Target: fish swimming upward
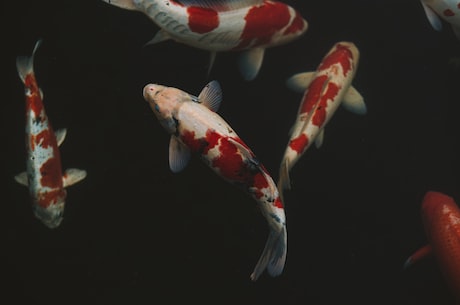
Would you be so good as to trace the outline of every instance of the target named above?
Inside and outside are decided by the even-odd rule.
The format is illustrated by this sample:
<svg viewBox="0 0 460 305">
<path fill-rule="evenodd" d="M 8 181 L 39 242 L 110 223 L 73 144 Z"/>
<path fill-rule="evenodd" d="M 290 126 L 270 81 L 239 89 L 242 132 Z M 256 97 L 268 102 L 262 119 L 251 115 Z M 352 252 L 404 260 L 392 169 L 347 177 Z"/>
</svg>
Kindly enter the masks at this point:
<svg viewBox="0 0 460 305">
<path fill-rule="evenodd" d="M 66 191 L 64 188 L 78 182 L 86 177 L 86 171 L 75 169 L 68 169 L 62 174 L 60 154 L 58 147 L 64 140 L 66 133 L 65 129 L 54 132 L 46 114 L 42 99 L 43 99 L 43 94 L 37 83 L 33 68 L 34 55 L 41 42 L 39 40 L 36 44 L 31 57 L 17 57 L 17 69 L 20 77 L 25 86 L 26 114 L 26 128 L 27 171 L 15 176 L 15 180 L 19 183 L 28 186 L 35 216 L 44 224 L 50 228 L 56 228 L 62 223 L 66 196 Z"/>
<path fill-rule="evenodd" d="M 152 19 L 161 29 L 148 44 L 154 44 L 170 39 L 200 49 L 211 51 L 210 70 L 215 58 L 216 52 L 227 51 L 244 51 L 241 56 L 239 62 L 240 71 L 246 80 L 251 80 L 256 77 L 261 66 L 266 48 L 285 44 L 294 40 L 306 32 L 308 24 L 298 12 L 291 7 L 281 2 L 264 0 L 218 0 L 214 1 L 198 0 L 103 0 L 106 2 L 119 7 L 142 12 Z"/>
<path fill-rule="evenodd" d="M 216 173 L 224 179 L 244 189 L 259 205 L 269 227 L 269 236 L 261 256 L 250 278 L 255 281 L 266 268 L 271 276 L 276 276 L 282 273 L 285 262 L 287 250 L 287 234 L 284 208 L 274 181 L 246 144 L 240 139 L 236 133 L 216 112 L 220 104 L 222 95 L 218 81 L 211 81 L 201 92 L 197 97 L 175 88 L 154 84 L 149 84 L 144 87 L 143 94 L 161 124 L 171 136 L 169 147 L 169 161 L 170 169 L 174 172 L 179 172 L 185 167 L 192 153 L 199 155 L 204 162 Z"/>
<path fill-rule="evenodd" d="M 433 253 L 447 281 L 458 302 L 460 302 L 460 209 L 452 198 L 442 193 L 433 191 L 429 191 L 424 196 L 421 209 L 422 218 L 429 244 L 415 252 L 412 256 L 409 257 L 405 264 L 406 268 L 432 253 Z"/>
<path fill-rule="evenodd" d="M 421 0 L 422 5 L 424 9 L 426 15 L 430 23 L 435 30 L 440 31 L 442 28 L 442 19 L 446 22 L 450 23 L 453 31 L 457 38 L 460 39 L 460 1 L 456 0 Z"/>
<path fill-rule="evenodd" d="M 286 148 L 280 167 L 278 186 L 281 196 L 284 189 L 290 189 L 289 171 L 314 141 L 319 148 L 323 142 L 324 128 L 341 103 L 348 109 L 359 114 L 366 114 L 366 107 L 362 97 L 351 85 L 357 68 L 359 57 L 359 51 L 353 43 L 347 42 L 340 42 L 335 44 L 323 59 L 316 71 L 297 74 L 287 80 L 287 84 L 290 88 L 303 93 L 296 120 L 290 132 L 290 139 Z"/>
</svg>

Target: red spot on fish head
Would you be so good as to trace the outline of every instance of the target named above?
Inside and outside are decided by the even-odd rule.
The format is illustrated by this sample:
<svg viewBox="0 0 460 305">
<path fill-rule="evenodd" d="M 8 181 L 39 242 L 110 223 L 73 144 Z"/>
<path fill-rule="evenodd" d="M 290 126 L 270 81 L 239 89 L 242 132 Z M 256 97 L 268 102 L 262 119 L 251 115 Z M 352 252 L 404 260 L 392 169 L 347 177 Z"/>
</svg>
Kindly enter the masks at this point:
<svg viewBox="0 0 460 305">
<path fill-rule="evenodd" d="M 325 56 L 317 70 L 324 70 L 329 68 L 333 65 L 337 64 L 341 64 L 344 75 L 346 75 L 351 69 L 353 60 L 358 60 L 354 58 L 356 56 L 352 53 L 356 53 L 357 57 L 357 51 L 353 52 L 348 45 L 338 43 L 329 54 Z"/>
<path fill-rule="evenodd" d="M 285 30 L 283 34 L 286 35 L 292 35 L 290 34 L 296 35 L 300 35 L 306 31 L 308 26 L 306 20 L 302 17 L 298 11 L 295 11 L 295 16 L 289 27 Z"/>
<path fill-rule="evenodd" d="M 274 34 L 286 26 L 287 26 L 291 18 L 288 6 L 279 2 L 270 2 L 266 1 L 261 5 L 255 6 L 249 10 L 245 18 L 246 23 L 241 36 L 241 42 L 235 49 L 240 49 L 267 44 L 271 41 Z"/>
<path fill-rule="evenodd" d="M 447 17 L 451 17 L 456 15 L 455 14 L 451 9 L 447 9 L 443 11 L 443 15 Z"/>
<path fill-rule="evenodd" d="M 48 208 L 50 205 L 59 204 L 65 202 L 65 199 L 67 195 L 66 189 L 60 188 L 59 189 L 55 189 L 48 191 L 40 193 L 37 202 L 37 204 L 44 208 Z"/>
<path fill-rule="evenodd" d="M 453 199 L 450 197 L 442 193 L 433 191 L 428 191 L 425 195 L 423 199 L 422 206 L 421 210 L 423 219 L 428 222 L 430 222 L 439 217 L 441 210 L 446 207 L 450 209 L 458 209 Z"/>
<path fill-rule="evenodd" d="M 304 151 L 309 144 L 309 142 L 308 138 L 305 134 L 301 134 L 301 135 L 296 138 L 295 138 L 289 142 L 289 147 L 293 150 L 300 154 Z"/>
<path fill-rule="evenodd" d="M 218 13 L 214 10 L 207 8 L 205 8 L 192 6 L 186 9 L 189 17 L 189 26 L 192 31 L 200 34 L 207 33 L 213 30 L 219 26 L 219 18 Z"/>
</svg>

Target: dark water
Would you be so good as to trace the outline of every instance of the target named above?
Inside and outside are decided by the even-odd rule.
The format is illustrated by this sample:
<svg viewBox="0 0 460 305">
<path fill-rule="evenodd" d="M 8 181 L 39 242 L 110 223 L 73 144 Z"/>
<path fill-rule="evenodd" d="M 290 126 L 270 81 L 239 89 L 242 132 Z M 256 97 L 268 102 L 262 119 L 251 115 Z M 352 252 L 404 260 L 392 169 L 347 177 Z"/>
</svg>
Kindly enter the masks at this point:
<svg viewBox="0 0 460 305">
<path fill-rule="evenodd" d="M 267 50 L 260 74 L 253 82 L 243 82 L 236 67 L 236 54 L 219 54 L 209 80 L 206 75 L 209 54 L 174 42 L 142 47 L 159 29 L 144 15 L 111 7 L 99 1 L 26 1 L 2 3 L 3 52 L 2 81 L 2 195 L 1 297 L 11 304 L 313 304 L 317 305 L 354 304 L 455 304 L 434 259 L 429 259 L 404 271 L 401 266 L 409 255 L 427 242 L 420 218 L 420 201 L 427 190 L 442 191 L 460 202 L 458 97 L 460 44 L 446 22 L 442 33 L 431 29 L 419 1 L 286 1 L 300 11 L 310 26 L 306 34 L 294 43 Z M 275 178 L 301 96 L 287 89 L 283 82 L 294 73 L 314 70 L 334 43 L 345 40 L 354 42 L 362 54 L 354 85 L 365 98 L 369 113 L 363 117 L 339 109 L 326 128 L 323 147 L 310 149 L 292 171 L 293 189 L 285 194 L 288 229 L 288 255 L 284 274 L 274 279 L 265 273 L 255 284 L 248 279 L 263 247 L 269 230 L 255 203 L 241 191 L 223 181 L 195 158 L 180 174 L 171 174 L 168 165 L 168 137 L 141 96 L 143 86 L 150 82 L 170 85 L 197 95 L 211 78 L 220 81 L 225 96 L 219 113 L 237 131 Z M 55 129 L 68 127 L 67 138 L 61 148 L 63 166 L 87 169 L 88 178 L 69 188 L 64 222 L 57 230 L 49 230 L 33 217 L 26 188 L 15 183 L 12 176 L 24 170 L 24 94 L 15 66 L 16 55 L 29 55 L 38 37 L 44 41 L 35 58 L 36 75 L 44 93 L 46 110 Z"/>
</svg>

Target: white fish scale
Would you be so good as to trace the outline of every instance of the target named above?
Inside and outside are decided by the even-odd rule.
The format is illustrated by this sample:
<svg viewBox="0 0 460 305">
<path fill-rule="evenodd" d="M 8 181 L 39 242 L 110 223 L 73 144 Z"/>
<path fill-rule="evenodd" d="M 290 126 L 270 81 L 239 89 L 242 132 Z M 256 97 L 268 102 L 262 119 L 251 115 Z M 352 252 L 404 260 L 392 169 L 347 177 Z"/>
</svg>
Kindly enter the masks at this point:
<svg viewBox="0 0 460 305">
<path fill-rule="evenodd" d="M 426 4 L 433 10 L 443 19 L 449 23 L 458 27 L 460 27 L 460 8 L 457 6 L 459 2 L 458 0 L 424 0 L 422 1 Z M 448 17 L 443 12 L 447 10 L 453 11 L 452 12 L 456 15 Z"/>
</svg>

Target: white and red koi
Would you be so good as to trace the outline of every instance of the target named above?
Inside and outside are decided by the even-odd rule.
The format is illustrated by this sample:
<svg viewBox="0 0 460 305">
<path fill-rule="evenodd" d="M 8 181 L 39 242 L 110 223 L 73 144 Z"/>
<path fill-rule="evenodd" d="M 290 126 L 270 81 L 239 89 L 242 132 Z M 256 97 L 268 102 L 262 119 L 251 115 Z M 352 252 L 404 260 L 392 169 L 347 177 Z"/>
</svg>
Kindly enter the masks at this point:
<svg viewBox="0 0 460 305">
<path fill-rule="evenodd" d="M 452 198 L 442 193 L 433 191 L 429 191 L 424 196 L 421 209 L 422 218 L 429 244 L 415 252 L 412 256 L 409 257 L 405 264 L 406 268 L 411 265 L 432 253 L 435 256 L 449 286 L 460 303 L 460 209 Z"/>
<path fill-rule="evenodd" d="M 152 44 L 171 39 L 184 44 L 211 52 L 211 68 L 216 52 L 227 51 L 245 51 L 240 58 L 239 66 L 244 78 L 248 80 L 255 79 L 262 64 L 265 48 L 289 43 L 307 31 L 307 23 L 297 11 L 282 2 L 265 0 L 219 0 L 215 1 L 193 0 L 103 0 L 113 5 L 127 9 L 141 11 L 151 18 L 161 29 L 149 43 Z"/>
<path fill-rule="evenodd" d="M 172 171 L 176 173 L 185 167 L 192 153 L 199 155 L 204 162 L 216 173 L 224 179 L 243 188 L 258 203 L 270 229 L 269 236 L 262 254 L 251 276 L 251 280 L 256 280 L 266 268 L 272 277 L 281 274 L 285 263 L 287 248 L 287 236 L 284 207 L 275 184 L 273 180 L 263 165 L 258 161 L 253 153 L 230 126 L 216 113 L 222 97 L 220 86 L 217 81 L 211 81 L 202 91 L 198 97 L 189 94 L 179 89 L 155 84 L 149 84 L 144 87 L 143 94 L 161 124 L 171 136 L 169 148 L 169 164 Z"/>
<path fill-rule="evenodd" d="M 459 40 L 460 38 L 460 0 L 421 0 L 422 5 L 424 9 L 426 15 L 430 23 L 434 29 L 438 31 L 442 30 L 442 20 L 450 24 L 454 33 Z"/>
<path fill-rule="evenodd" d="M 86 178 L 86 171 L 75 169 L 69 169 L 63 174 L 62 172 L 60 154 L 58 147 L 64 140 L 66 133 L 65 129 L 54 132 L 46 114 L 42 99 L 43 95 L 37 83 L 33 68 L 34 55 L 41 41 L 37 41 L 31 57 L 17 57 L 17 69 L 20 77 L 25 87 L 26 109 L 26 129 L 27 171 L 15 176 L 15 180 L 19 183 L 28 186 L 33 205 L 34 215 L 44 223 L 48 228 L 55 228 L 59 226 L 62 221 L 65 203 L 66 191 L 64 188 Z"/>
<path fill-rule="evenodd" d="M 323 140 L 325 126 L 338 108 L 341 103 L 348 109 L 356 113 L 363 114 L 367 112 L 362 96 L 351 86 L 357 67 L 359 59 L 359 51 L 353 43 L 347 42 L 340 42 L 335 44 L 323 59 L 316 71 L 296 74 L 287 81 L 288 86 L 295 90 L 303 93 L 296 120 L 290 132 L 290 138 L 281 163 L 278 185 L 281 194 L 285 188 L 290 188 L 289 171 L 314 141 L 319 148 Z"/>
</svg>

